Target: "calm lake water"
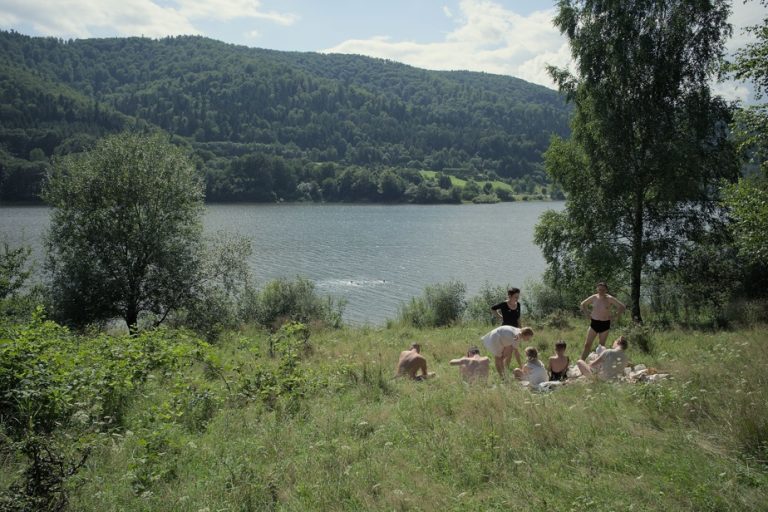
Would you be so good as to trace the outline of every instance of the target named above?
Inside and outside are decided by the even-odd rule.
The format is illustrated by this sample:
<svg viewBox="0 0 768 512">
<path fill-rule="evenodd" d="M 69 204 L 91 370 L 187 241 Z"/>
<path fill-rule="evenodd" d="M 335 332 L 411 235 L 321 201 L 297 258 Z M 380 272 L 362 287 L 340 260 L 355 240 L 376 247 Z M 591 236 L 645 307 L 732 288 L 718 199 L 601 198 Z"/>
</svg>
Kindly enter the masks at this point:
<svg viewBox="0 0 768 512">
<path fill-rule="evenodd" d="M 388 318 L 394 318 L 400 305 L 413 297 L 421 294 L 425 286 L 455 279 L 466 284 L 469 298 L 485 284 L 522 286 L 528 278 L 539 278 L 545 269 L 543 257 L 533 242 L 533 230 L 539 216 L 547 209 L 562 210 L 563 202 L 516 202 L 487 205 L 408 205 L 264 204 L 208 205 L 205 221 L 206 231 L 224 230 L 239 233 L 252 241 L 254 251 L 250 264 L 256 278 L 261 282 L 280 277 L 303 276 L 314 280 L 320 293 L 346 298 L 345 322 L 381 324 Z M 6 239 L 14 246 L 23 243 L 32 246 L 35 261 L 42 261 L 41 237 L 48 225 L 49 208 L 45 207 L 7 207 L 0 207 L 0 240 Z"/>
</svg>

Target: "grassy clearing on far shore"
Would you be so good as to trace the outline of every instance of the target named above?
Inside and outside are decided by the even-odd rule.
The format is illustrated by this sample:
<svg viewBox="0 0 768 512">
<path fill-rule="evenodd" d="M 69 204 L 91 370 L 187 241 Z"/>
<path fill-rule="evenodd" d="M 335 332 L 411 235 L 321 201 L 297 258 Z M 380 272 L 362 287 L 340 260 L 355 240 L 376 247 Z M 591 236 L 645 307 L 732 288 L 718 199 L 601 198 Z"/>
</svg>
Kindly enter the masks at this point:
<svg viewBox="0 0 768 512">
<path fill-rule="evenodd" d="M 467 387 L 447 362 L 475 344 L 488 327 L 465 325 L 442 329 L 384 328 L 353 328 L 312 332 L 306 353 L 278 397 L 263 395 L 268 369 L 284 371 L 286 362 L 269 358 L 268 334 L 254 328 L 229 335 L 212 348 L 222 371 L 214 372 L 202 365 L 190 367 L 174 390 L 161 373 L 154 376 L 134 395 L 125 419 L 125 430 L 102 443 L 76 478 L 82 485 L 72 492 L 72 510 L 211 510 L 697 510 L 764 510 L 768 472 L 768 376 L 765 327 L 715 333 L 674 330 L 654 334 L 655 353 L 647 355 L 630 346 L 630 359 L 672 374 L 675 379 L 658 384 L 578 383 L 542 396 L 492 377 L 488 386 Z M 424 344 L 423 353 L 438 378 L 420 383 L 391 379 L 398 352 L 417 339 Z M 565 338 L 572 362 L 578 356 L 585 328 L 575 325 L 561 330 L 537 326 L 535 343 L 550 356 L 555 339 Z M 192 396 L 187 408 L 199 416 L 198 421 L 159 414 L 164 404 Z"/>
</svg>

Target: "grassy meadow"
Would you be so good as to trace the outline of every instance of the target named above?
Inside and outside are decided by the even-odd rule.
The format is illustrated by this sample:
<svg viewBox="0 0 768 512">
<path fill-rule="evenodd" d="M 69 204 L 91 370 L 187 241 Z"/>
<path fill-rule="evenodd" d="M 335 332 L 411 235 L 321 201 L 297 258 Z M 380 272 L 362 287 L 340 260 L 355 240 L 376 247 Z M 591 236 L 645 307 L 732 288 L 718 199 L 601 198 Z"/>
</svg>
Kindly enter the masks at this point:
<svg viewBox="0 0 768 512">
<path fill-rule="evenodd" d="M 672 330 L 652 333 L 652 354 L 629 347 L 630 360 L 673 374 L 674 379 L 655 384 L 575 383 L 548 394 L 535 394 L 492 375 L 488 386 L 467 387 L 447 361 L 460 355 L 488 329 L 484 325 L 459 326 L 424 330 L 402 327 L 326 330 L 292 326 L 272 336 L 257 328 L 227 334 L 211 346 L 168 330 L 162 345 L 147 338 L 133 346 L 127 337 L 95 336 L 99 341 L 78 339 L 67 346 L 88 358 L 109 346 L 107 354 L 120 354 L 120 363 L 108 372 L 109 386 L 126 386 L 109 401 L 119 418 L 97 430 L 72 426 L 60 446 L 87 438 L 90 448 L 88 460 L 66 483 L 71 511 L 418 510 L 764 510 L 768 480 L 768 356 L 765 326 L 720 332 Z M 420 341 L 436 378 L 425 383 L 392 379 L 397 355 L 413 341 Z M 537 324 L 534 342 L 549 357 L 555 339 L 565 338 L 571 360 L 577 359 L 586 326 L 575 320 L 561 330 Z M 17 453 L 1 449 L 0 489 L 19 479 L 26 460 Z M 135 368 L 120 376 L 128 360 L 146 369 L 139 377 Z M 58 349 L 50 364 L 62 364 L 65 350 Z"/>
</svg>

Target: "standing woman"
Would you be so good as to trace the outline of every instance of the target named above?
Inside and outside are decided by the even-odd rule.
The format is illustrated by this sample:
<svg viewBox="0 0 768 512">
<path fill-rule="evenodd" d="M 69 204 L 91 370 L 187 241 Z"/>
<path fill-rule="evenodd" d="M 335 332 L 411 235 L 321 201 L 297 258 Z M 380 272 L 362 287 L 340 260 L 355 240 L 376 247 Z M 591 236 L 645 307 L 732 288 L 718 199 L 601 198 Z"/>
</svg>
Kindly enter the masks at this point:
<svg viewBox="0 0 768 512">
<path fill-rule="evenodd" d="M 519 302 L 520 290 L 519 288 L 509 288 L 507 295 L 507 300 L 503 302 L 496 304 L 491 307 L 491 311 L 495 313 L 498 317 L 502 319 L 502 325 L 507 325 L 520 328 L 520 323 L 521 307 Z"/>
</svg>

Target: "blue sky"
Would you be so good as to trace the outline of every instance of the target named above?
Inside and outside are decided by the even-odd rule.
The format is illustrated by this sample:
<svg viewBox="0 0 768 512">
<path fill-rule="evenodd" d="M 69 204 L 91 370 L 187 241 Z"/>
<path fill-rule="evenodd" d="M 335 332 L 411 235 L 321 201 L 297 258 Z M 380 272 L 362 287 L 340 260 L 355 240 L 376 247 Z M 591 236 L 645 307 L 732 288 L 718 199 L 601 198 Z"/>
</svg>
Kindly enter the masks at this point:
<svg viewBox="0 0 768 512">
<path fill-rule="evenodd" d="M 161 37 L 169 35 L 198 34 L 230 43 L 281 50 L 355 53 L 390 59 L 429 69 L 465 69 L 510 75 L 552 87 L 545 65 L 567 66 L 571 58 L 565 40 L 551 25 L 555 2 L 535 0 L 230 0 L 0 0 L 0 27 L 28 34 L 67 38 L 134 36 Z M 732 50 L 748 42 L 741 32 L 743 26 L 760 22 L 766 10 L 755 0 L 746 3 L 735 0 L 733 6 L 734 39 L 728 45 Z M 715 90 L 729 99 L 751 100 L 750 88 L 744 84 L 728 82 L 715 85 Z"/>
</svg>

